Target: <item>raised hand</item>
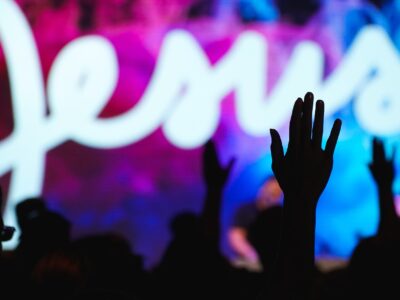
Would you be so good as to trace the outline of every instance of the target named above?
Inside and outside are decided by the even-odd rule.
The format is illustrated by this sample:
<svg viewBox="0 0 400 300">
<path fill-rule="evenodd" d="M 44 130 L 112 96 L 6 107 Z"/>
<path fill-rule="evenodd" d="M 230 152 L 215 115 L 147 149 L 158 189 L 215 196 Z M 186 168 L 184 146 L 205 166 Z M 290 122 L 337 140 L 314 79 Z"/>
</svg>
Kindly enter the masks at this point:
<svg viewBox="0 0 400 300">
<path fill-rule="evenodd" d="M 369 165 L 370 171 L 377 185 L 379 197 L 379 215 L 380 217 L 377 235 L 381 238 L 387 239 L 400 238 L 400 220 L 396 212 L 392 187 L 395 176 L 394 160 L 396 151 L 394 150 L 392 154 L 389 158 L 386 156 L 383 142 L 376 138 L 373 139 L 372 156 L 372 161 Z"/>
<path fill-rule="evenodd" d="M 391 186 L 393 183 L 395 177 L 395 173 L 394 162 L 396 152 L 394 149 L 392 154 L 388 159 L 386 156 L 384 146 L 382 141 L 377 138 L 373 138 L 373 150 L 372 161 L 369 166 L 370 171 L 374 179 L 378 185 L 386 184 Z"/>
<path fill-rule="evenodd" d="M 203 154 L 203 176 L 206 184 L 209 189 L 210 187 L 217 188 L 223 188 L 226 183 L 232 168 L 236 160 L 232 158 L 226 167 L 222 166 L 219 160 L 218 156 L 214 142 L 210 140 L 205 146 Z"/>
<path fill-rule="evenodd" d="M 279 183 L 286 197 L 291 194 L 310 200 L 315 206 L 321 194 L 325 188 L 331 173 L 333 164 L 333 156 L 341 127 L 341 121 L 336 119 L 327 142 L 325 151 L 321 147 L 323 132 L 324 108 L 324 103 L 321 99 L 317 101 L 316 106 L 314 125 L 312 127 L 313 97 L 313 93 L 307 93 L 303 102 L 301 98 L 297 99 L 294 106 L 290 123 L 289 144 L 286 154 L 284 154 L 281 138 L 275 129 L 271 129 L 271 139 L 272 137 L 271 150 L 273 163 L 272 168 Z"/>
<path fill-rule="evenodd" d="M 202 217 L 203 230 L 205 235 L 217 249 L 219 247 L 220 231 L 220 214 L 222 203 L 222 199 L 223 189 L 228 179 L 230 173 L 235 163 L 235 159 L 231 159 L 227 166 L 223 167 L 220 162 L 218 156 L 214 142 L 209 141 L 205 146 L 203 154 L 203 175 L 206 185 L 207 190 L 206 193 L 206 197 L 203 210 Z"/>
<path fill-rule="evenodd" d="M 300 98 L 295 102 L 290 122 L 289 143 L 286 154 L 284 154 L 282 143 L 279 133 L 271 128 L 271 137 L 272 169 L 283 191 L 284 197 L 282 234 L 275 270 L 267 290 L 266 299 L 310 299 L 313 287 L 316 207 L 320 196 L 327 185 L 333 166 L 333 156 L 341 127 L 341 120 L 336 120 L 330 133 L 325 149 L 322 149 L 323 124 L 324 116 L 324 101 L 317 100 L 314 124 L 312 123 L 313 101 L 313 93 L 307 93 L 304 101 Z"/>
</svg>

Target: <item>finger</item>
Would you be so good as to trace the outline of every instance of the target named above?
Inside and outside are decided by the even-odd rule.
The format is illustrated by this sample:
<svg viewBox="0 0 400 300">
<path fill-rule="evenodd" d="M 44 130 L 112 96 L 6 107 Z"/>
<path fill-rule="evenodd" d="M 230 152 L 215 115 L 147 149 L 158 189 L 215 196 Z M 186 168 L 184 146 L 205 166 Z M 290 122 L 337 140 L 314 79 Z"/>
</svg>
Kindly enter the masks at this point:
<svg viewBox="0 0 400 300">
<path fill-rule="evenodd" d="M 329 137 L 327 141 L 325 152 L 327 153 L 329 157 L 333 157 L 333 156 L 336 146 L 340 132 L 342 123 L 340 119 L 336 119 L 333 126 Z"/>
<path fill-rule="evenodd" d="M 313 138 L 312 138 L 314 146 L 320 148 L 322 143 L 323 131 L 324 111 L 324 103 L 321 99 L 316 102 L 316 108 L 314 124 L 313 129 Z"/>
<path fill-rule="evenodd" d="M 271 147 L 272 163 L 278 163 L 283 159 L 284 155 L 283 147 L 281 139 L 279 133 L 274 129 L 270 129 L 271 139 Z"/>
<path fill-rule="evenodd" d="M 288 151 L 291 151 L 297 149 L 300 143 L 301 131 L 301 116 L 302 112 L 303 102 L 301 98 L 298 98 L 295 103 L 293 107 L 290 123 L 289 136 L 289 140 Z"/>
<path fill-rule="evenodd" d="M 215 152 L 215 145 L 213 141 L 212 140 L 208 140 L 205 146 L 206 152 L 210 152 L 209 153 Z"/>
<path fill-rule="evenodd" d="M 380 153 L 382 157 L 383 155 L 384 157 L 384 145 L 382 140 L 380 139 L 378 139 L 377 142 L 378 148 L 377 148 L 379 152 L 377 153 Z"/>
<path fill-rule="evenodd" d="M 376 163 L 381 163 L 387 160 L 386 159 L 386 158 L 384 146 L 382 140 L 376 137 L 374 137 L 373 142 L 373 161 Z"/>
<path fill-rule="evenodd" d="M 375 149 L 376 153 L 375 153 L 377 161 L 386 161 L 386 156 L 383 141 L 377 138 L 376 141 L 376 147 Z"/>
<path fill-rule="evenodd" d="M 217 156 L 216 151 L 215 143 L 211 140 L 209 140 L 205 145 L 204 154 L 205 158 L 210 159 L 212 157 Z"/>
<path fill-rule="evenodd" d="M 373 140 L 372 145 L 373 147 L 372 152 L 373 150 L 372 156 L 373 162 L 376 162 L 378 159 L 377 153 L 379 152 L 377 151 L 378 145 L 378 141 L 377 137 L 374 137 Z"/>
<path fill-rule="evenodd" d="M 310 92 L 309 92 L 305 95 L 303 107 L 302 124 L 304 132 L 302 134 L 302 138 L 305 140 L 302 142 L 309 142 L 311 139 L 312 121 L 313 103 L 314 99 L 314 95 Z"/>
</svg>

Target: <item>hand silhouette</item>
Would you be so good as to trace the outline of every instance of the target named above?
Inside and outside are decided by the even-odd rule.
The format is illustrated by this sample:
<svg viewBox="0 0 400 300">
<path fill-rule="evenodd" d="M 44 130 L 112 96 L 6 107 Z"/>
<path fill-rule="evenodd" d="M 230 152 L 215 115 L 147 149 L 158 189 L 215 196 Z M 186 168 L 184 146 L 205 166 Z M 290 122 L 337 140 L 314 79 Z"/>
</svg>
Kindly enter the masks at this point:
<svg viewBox="0 0 400 300">
<path fill-rule="evenodd" d="M 279 133 L 275 129 L 271 129 L 271 137 L 272 169 L 284 193 L 284 198 L 282 232 L 274 274 L 269 284 L 269 289 L 266 299 L 309 299 L 313 290 L 316 206 L 319 198 L 326 186 L 332 170 L 333 162 L 333 156 L 341 127 L 341 120 L 335 121 L 324 151 L 321 147 L 323 132 L 324 108 L 324 102 L 320 100 L 316 102 L 316 108 L 314 124 L 312 124 L 313 100 L 313 93 L 307 93 L 304 101 L 300 98 L 295 102 L 290 122 L 289 143 L 286 154 L 284 154 L 282 143 Z"/>
<path fill-rule="evenodd" d="M 204 234 L 212 243 L 218 249 L 221 229 L 220 226 L 220 214 L 222 203 L 223 193 L 223 189 L 228 179 L 230 173 L 234 165 L 236 159 L 231 159 L 227 166 L 223 167 L 220 162 L 218 156 L 214 142 L 210 141 L 205 145 L 203 156 L 203 175 L 206 185 L 207 190 L 202 215 L 202 221 Z"/>
<path fill-rule="evenodd" d="M 373 138 L 373 150 L 372 161 L 369 165 L 370 171 L 375 181 L 379 185 L 386 184 L 391 186 L 393 183 L 395 177 L 395 173 L 394 162 L 396 152 L 395 148 L 390 158 L 386 157 L 384 146 L 382 141 L 377 138 Z"/>
<path fill-rule="evenodd" d="M 218 156 L 214 142 L 210 140 L 205 146 L 203 154 L 203 176 L 206 184 L 208 188 L 212 187 L 219 188 L 223 188 L 227 181 L 230 173 L 232 169 L 236 159 L 231 159 L 226 167 L 223 167 L 220 162 Z"/>
<path fill-rule="evenodd" d="M 392 187 L 395 176 L 394 160 L 396 151 L 394 150 L 390 158 L 386 157 L 384 145 L 382 141 L 377 138 L 373 138 L 372 157 L 372 161 L 369 165 L 370 171 L 377 185 L 379 197 L 379 222 L 377 236 L 384 239 L 398 239 L 400 236 L 400 220 L 396 212 Z"/>
<path fill-rule="evenodd" d="M 275 129 L 271 129 L 271 137 L 272 169 L 287 199 L 289 194 L 294 195 L 298 198 L 309 199 L 315 207 L 320 196 L 325 188 L 331 173 L 333 164 L 333 156 L 341 127 L 341 122 L 339 119 L 335 121 L 326 145 L 325 151 L 321 147 L 323 131 L 324 109 L 324 102 L 321 100 L 317 100 L 314 124 L 312 127 L 313 93 L 307 93 L 303 102 L 301 98 L 297 99 L 294 106 L 290 123 L 289 144 L 286 154 L 284 154 L 282 143 L 279 133 Z"/>
</svg>

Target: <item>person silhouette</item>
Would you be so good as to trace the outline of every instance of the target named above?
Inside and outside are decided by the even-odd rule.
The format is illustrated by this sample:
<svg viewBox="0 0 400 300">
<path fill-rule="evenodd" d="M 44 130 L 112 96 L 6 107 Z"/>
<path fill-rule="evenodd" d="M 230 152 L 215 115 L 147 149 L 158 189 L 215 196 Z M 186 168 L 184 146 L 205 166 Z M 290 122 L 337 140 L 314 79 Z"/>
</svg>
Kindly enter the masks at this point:
<svg viewBox="0 0 400 300">
<path fill-rule="evenodd" d="M 281 237 L 277 252 L 277 258 L 267 286 L 265 298 L 272 299 L 311 299 L 315 284 L 314 278 L 315 274 L 314 256 L 315 238 L 316 210 L 318 201 L 328 182 L 333 168 L 333 157 L 342 124 L 340 118 L 335 121 L 324 150 L 322 146 L 324 111 L 324 103 L 321 99 L 316 102 L 315 117 L 313 122 L 314 95 L 310 92 L 305 95 L 304 99 L 298 98 L 294 105 L 290 122 L 288 147 L 286 153 L 284 153 L 281 137 L 275 129 L 270 129 L 271 139 L 272 169 L 284 193 L 284 199 Z"/>
<path fill-rule="evenodd" d="M 274 176 L 269 176 L 264 182 L 257 194 L 255 200 L 241 205 L 234 214 L 232 222 L 228 231 L 228 238 L 229 244 L 236 254 L 236 256 L 232 261 L 233 265 L 239 267 L 243 267 L 251 271 L 261 271 L 261 267 L 258 254 L 251 243 L 249 242 L 247 237 L 249 228 L 256 220 L 261 213 L 269 208 L 280 205 L 283 199 L 283 194 L 278 182 Z"/>
</svg>

